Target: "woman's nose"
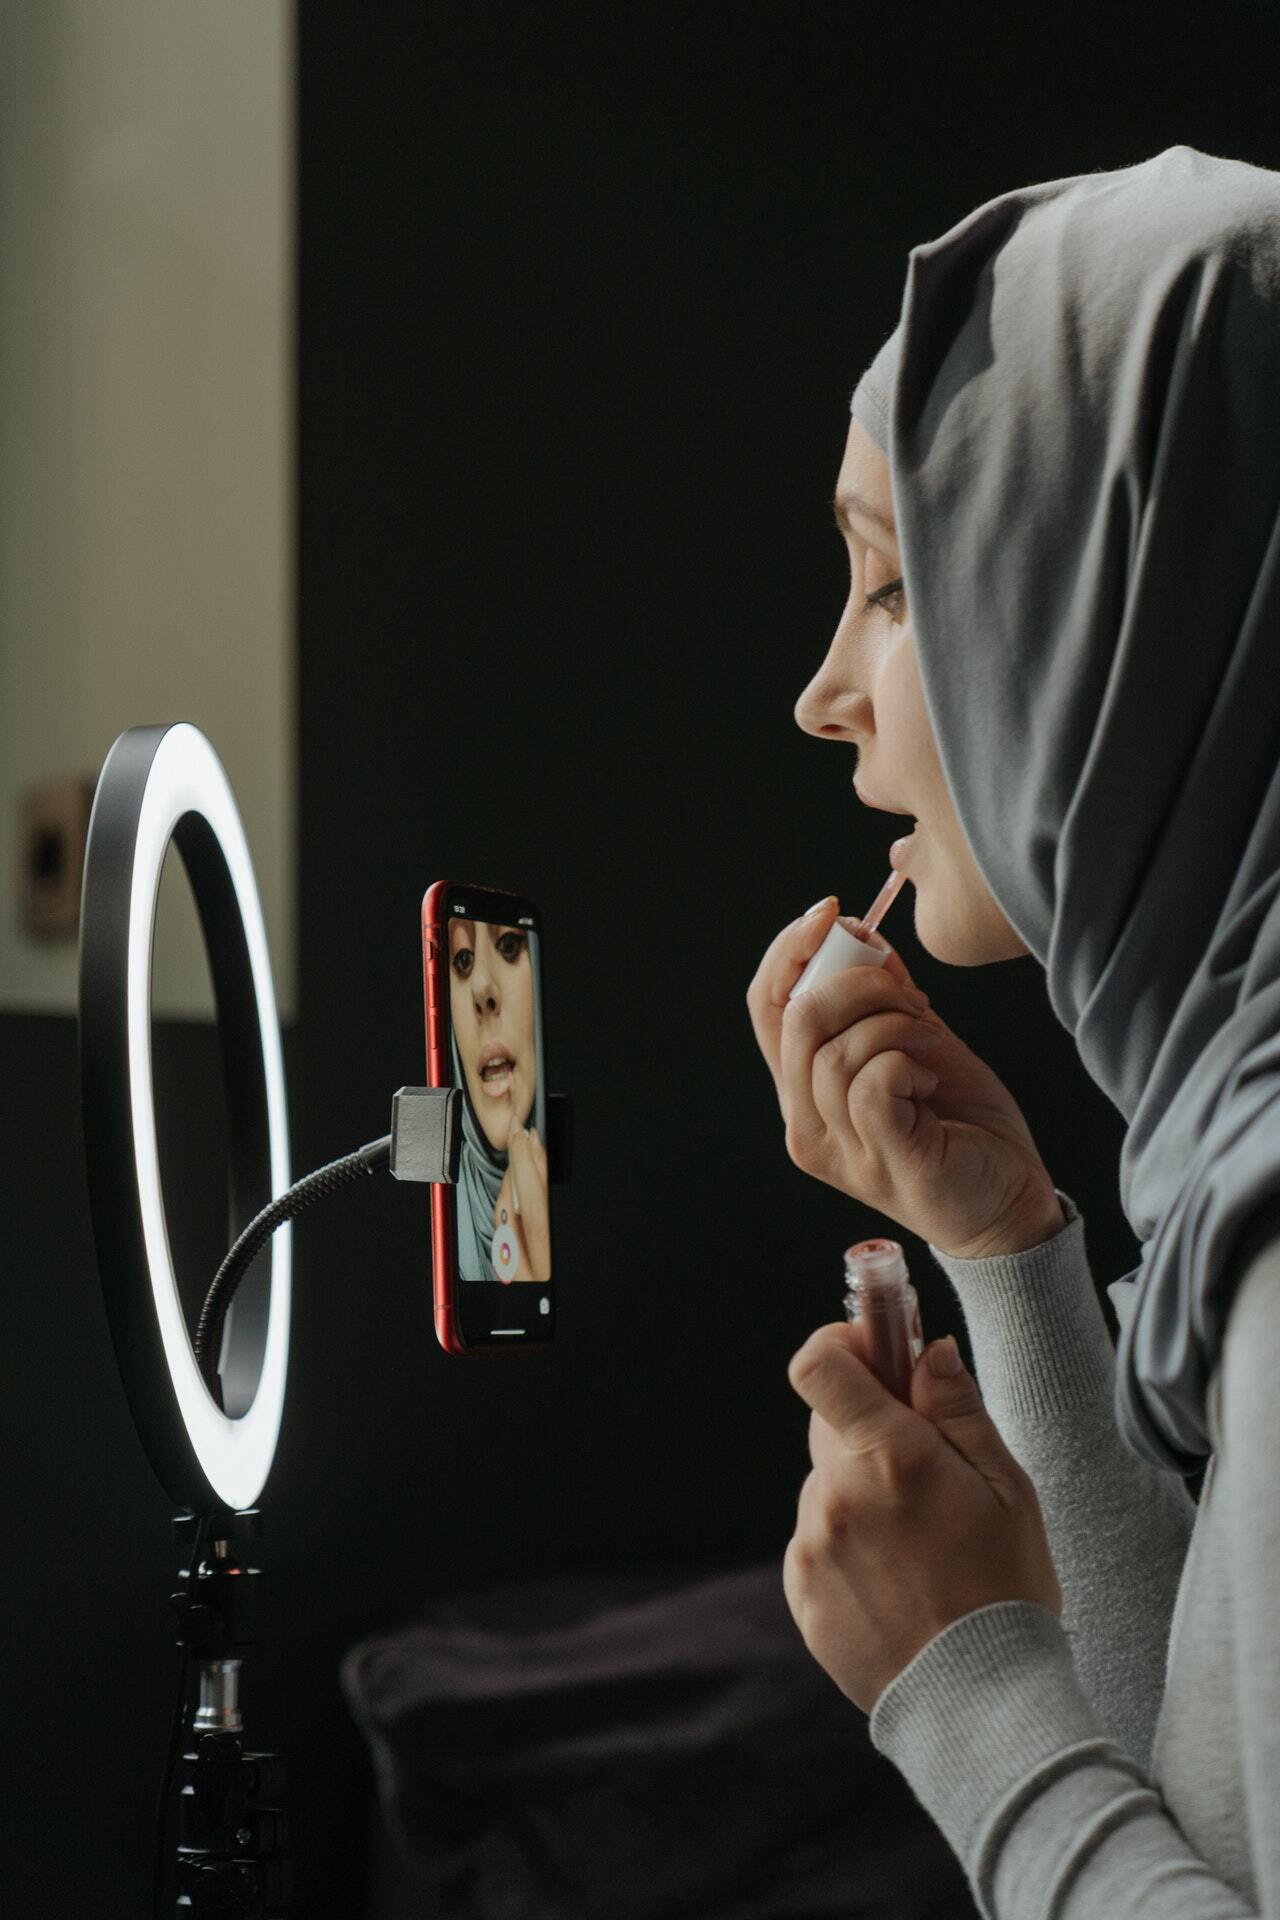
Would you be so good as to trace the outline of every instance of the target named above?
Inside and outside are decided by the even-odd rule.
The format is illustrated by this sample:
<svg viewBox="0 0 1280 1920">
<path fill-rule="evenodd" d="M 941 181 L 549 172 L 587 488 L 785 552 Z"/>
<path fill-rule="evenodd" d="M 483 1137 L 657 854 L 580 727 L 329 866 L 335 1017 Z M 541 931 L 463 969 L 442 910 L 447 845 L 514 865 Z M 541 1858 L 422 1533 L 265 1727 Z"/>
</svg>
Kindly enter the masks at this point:
<svg viewBox="0 0 1280 1920">
<path fill-rule="evenodd" d="M 473 981 L 473 1002 L 478 1009 L 482 1010 L 489 1006 L 495 999 L 492 983 L 482 979 L 478 981 Z"/>
<path fill-rule="evenodd" d="M 803 731 L 820 738 L 846 739 L 856 735 L 865 735 L 871 733 L 871 704 L 867 695 L 859 690 L 824 688 L 815 682 L 803 692 L 794 709 L 794 719 Z"/>
</svg>

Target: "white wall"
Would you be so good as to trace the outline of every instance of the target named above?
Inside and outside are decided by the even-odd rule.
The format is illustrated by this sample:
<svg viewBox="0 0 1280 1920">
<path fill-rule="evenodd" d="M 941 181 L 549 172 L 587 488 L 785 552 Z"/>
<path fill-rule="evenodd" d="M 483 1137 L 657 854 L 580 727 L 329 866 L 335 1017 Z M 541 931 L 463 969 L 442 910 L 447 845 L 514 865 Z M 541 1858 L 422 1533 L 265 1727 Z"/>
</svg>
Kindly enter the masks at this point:
<svg viewBox="0 0 1280 1920">
<path fill-rule="evenodd" d="M 240 804 L 264 902 L 282 1016 L 295 1013 L 295 689 L 292 588 L 293 9 L 287 0 L 0 0 L 0 1009 L 66 1012 L 76 1007 L 76 939 L 38 940 L 20 932 L 16 908 L 18 794 L 30 784 L 97 771 L 116 734 L 132 725 L 185 718 L 205 729 L 223 759 Z M 156 934 L 155 1010 L 173 1015 L 208 1015 L 212 1002 L 197 925 L 176 853 L 167 865 Z"/>
</svg>

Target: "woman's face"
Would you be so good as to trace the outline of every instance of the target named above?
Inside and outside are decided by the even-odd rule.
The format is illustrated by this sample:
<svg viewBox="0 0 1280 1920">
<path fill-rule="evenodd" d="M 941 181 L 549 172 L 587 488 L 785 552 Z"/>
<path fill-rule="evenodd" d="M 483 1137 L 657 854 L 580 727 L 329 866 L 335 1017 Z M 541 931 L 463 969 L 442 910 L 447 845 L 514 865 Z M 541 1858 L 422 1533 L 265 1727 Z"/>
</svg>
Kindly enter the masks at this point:
<svg viewBox="0 0 1280 1920">
<path fill-rule="evenodd" d="M 851 581 L 849 598 L 822 665 L 795 705 L 796 723 L 809 734 L 856 746 L 859 783 L 876 799 L 910 813 L 920 824 L 905 872 L 915 888 L 915 929 L 922 946 L 940 960 L 963 966 L 1016 957 L 1029 951 L 998 907 L 976 865 L 950 798 L 917 670 L 910 614 L 900 587 L 869 607 L 865 600 L 901 580 L 888 460 L 860 423 L 852 417 L 836 490 L 837 516 L 848 547 Z M 912 831 L 910 820 L 903 820 L 890 838 Z"/>
<path fill-rule="evenodd" d="M 488 1142 L 497 1150 L 506 1150 L 511 1126 L 527 1124 L 536 1093 L 536 1070 L 532 967 L 526 930 L 455 917 L 449 923 L 450 1011 L 468 1094 Z M 483 1074 L 489 1059 L 501 1053 L 508 1064 Z"/>
</svg>

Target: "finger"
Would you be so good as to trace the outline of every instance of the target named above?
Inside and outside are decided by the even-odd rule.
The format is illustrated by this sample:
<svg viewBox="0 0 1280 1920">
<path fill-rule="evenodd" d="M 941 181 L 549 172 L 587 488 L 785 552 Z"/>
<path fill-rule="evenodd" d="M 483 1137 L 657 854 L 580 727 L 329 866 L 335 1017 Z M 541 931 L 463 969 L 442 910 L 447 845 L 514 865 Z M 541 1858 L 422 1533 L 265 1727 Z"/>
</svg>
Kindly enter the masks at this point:
<svg viewBox="0 0 1280 1920">
<path fill-rule="evenodd" d="M 508 1175 L 511 1181 L 512 1201 L 512 1211 L 517 1214 L 521 1213 L 520 1184 L 521 1169 L 526 1165 L 527 1145 L 522 1129 L 514 1125 L 509 1129 L 508 1142 Z"/>
<path fill-rule="evenodd" d="M 849 1125 L 846 1109 L 848 1083 L 875 1054 L 891 1047 L 901 1049 L 915 1038 L 919 1023 L 901 985 L 881 969 L 855 968 L 843 970 L 791 1002 L 782 1020 L 779 1056 L 779 1091 L 788 1124 L 800 1138 L 817 1138 L 834 1127 L 843 1132 Z M 815 1093 L 815 1062 L 818 1052 L 839 1036 L 841 1045 L 824 1062 L 821 1078 L 824 1091 L 821 1107 Z M 898 1016 L 887 1024 L 874 1017 L 881 1014 Z"/>
<path fill-rule="evenodd" d="M 977 1382 L 965 1366 L 953 1335 L 930 1342 L 916 1361 L 911 1380 L 912 1408 L 932 1421 L 944 1438 L 991 1482 L 1000 1483 L 1012 1480 L 1013 1457 L 985 1406 Z"/>
<path fill-rule="evenodd" d="M 829 1423 L 814 1409 L 810 1415 L 809 1436 L 810 1453 L 815 1466 L 832 1464 L 841 1444 Z M 843 1333 L 847 1346 L 865 1366 L 870 1367 L 867 1345 L 866 1322 L 861 1320 L 852 1322 L 845 1320 Z"/>
<path fill-rule="evenodd" d="M 930 1099 L 938 1086 L 938 1075 L 929 1067 L 930 1054 L 920 1051 L 923 1037 L 898 1016 L 873 1016 L 848 1034 L 838 1035 L 818 1050 L 813 1061 L 812 1090 L 814 1104 L 828 1137 L 847 1144 L 850 1139 L 865 1153 L 899 1154 L 916 1133 L 922 1117 L 922 1103 Z"/>
<path fill-rule="evenodd" d="M 754 1025 L 767 1016 L 779 1017 L 804 967 L 825 939 L 837 915 L 839 904 L 838 896 L 831 896 L 808 913 L 799 917 L 781 930 L 767 948 L 748 989 L 747 998 Z"/>
<path fill-rule="evenodd" d="M 810 1458 L 816 1470 L 825 1472 L 833 1469 L 838 1456 L 843 1450 L 843 1444 L 827 1420 L 815 1409 L 810 1412 L 808 1439 Z"/>
<path fill-rule="evenodd" d="M 784 1012 L 792 990 L 812 956 L 826 938 L 838 910 L 839 898 L 832 896 L 798 918 L 776 936 L 765 953 L 747 991 L 746 1000 L 755 1040 L 771 1075 L 783 1120 L 788 1117 L 779 1072 L 779 1041 Z"/>
<path fill-rule="evenodd" d="M 794 1537 L 801 1542 L 820 1540 L 823 1534 L 820 1507 L 823 1479 L 822 1471 L 816 1468 L 805 1477 L 797 1497 Z"/>
<path fill-rule="evenodd" d="M 858 1452 L 883 1443 L 895 1432 L 904 1433 L 913 1417 L 862 1361 L 849 1337 L 853 1330 L 846 1321 L 819 1327 L 790 1360 L 787 1376 L 794 1390 L 825 1421 L 845 1448 Z"/>
</svg>

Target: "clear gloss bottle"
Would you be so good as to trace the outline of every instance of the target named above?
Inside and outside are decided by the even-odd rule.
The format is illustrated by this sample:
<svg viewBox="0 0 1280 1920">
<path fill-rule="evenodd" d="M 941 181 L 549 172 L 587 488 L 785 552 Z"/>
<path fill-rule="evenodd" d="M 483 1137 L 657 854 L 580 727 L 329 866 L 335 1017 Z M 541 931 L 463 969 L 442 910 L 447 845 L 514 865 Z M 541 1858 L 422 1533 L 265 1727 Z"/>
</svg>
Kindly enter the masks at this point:
<svg viewBox="0 0 1280 1920">
<path fill-rule="evenodd" d="M 890 1392 L 910 1406 L 910 1381 L 914 1365 L 924 1346 L 917 1292 L 909 1277 L 902 1246 L 890 1239 L 869 1239 L 849 1247 L 844 1254 L 846 1288 L 844 1303 L 847 1320 L 866 1326 L 866 1363 Z"/>
</svg>

